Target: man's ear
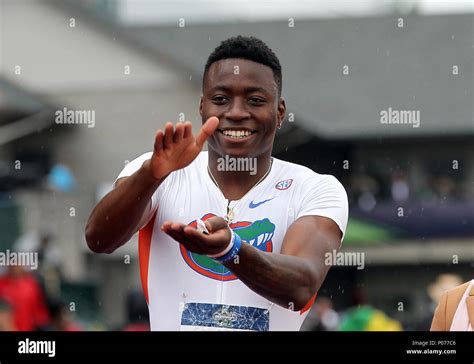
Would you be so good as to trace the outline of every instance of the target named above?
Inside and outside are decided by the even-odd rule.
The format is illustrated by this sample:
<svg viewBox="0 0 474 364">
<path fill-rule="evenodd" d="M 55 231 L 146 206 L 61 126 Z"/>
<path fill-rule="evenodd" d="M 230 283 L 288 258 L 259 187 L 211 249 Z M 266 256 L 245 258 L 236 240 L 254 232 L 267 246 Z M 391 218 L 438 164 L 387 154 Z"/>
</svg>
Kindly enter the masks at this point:
<svg viewBox="0 0 474 364">
<path fill-rule="evenodd" d="M 278 111 L 277 116 L 278 122 L 277 126 L 280 128 L 285 119 L 286 113 L 286 103 L 284 98 L 282 97 L 280 97 L 278 105 Z"/>
<path fill-rule="evenodd" d="M 202 118 L 203 99 L 203 95 L 201 95 L 200 100 L 199 108 L 199 112 Z"/>
</svg>

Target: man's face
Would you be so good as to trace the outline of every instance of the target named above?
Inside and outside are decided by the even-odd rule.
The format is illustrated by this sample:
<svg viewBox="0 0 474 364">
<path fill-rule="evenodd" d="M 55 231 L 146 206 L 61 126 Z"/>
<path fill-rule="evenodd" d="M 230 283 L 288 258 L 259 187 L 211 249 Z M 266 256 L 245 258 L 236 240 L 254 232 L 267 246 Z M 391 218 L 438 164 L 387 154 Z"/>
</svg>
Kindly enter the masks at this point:
<svg viewBox="0 0 474 364">
<path fill-rule="evenodd" d="M 211 116 L 217 116 L 220 122 L 218 129 L 208 140 L 209 146 L 221 156 L 250 157 L 257 157 L 268 151 L 271 153 L 277 125 L 283 121 L 285 114 L 285 104 L 284 99 L 278 96 L 278 87 L 274 79 L 273 73 L 270 67 L 251 61 L 243 59 L 226 59 L 212 63 L 204 80 L 203 94 L 200 104 L 200 112 L 203 123 Z"/>
</svg>

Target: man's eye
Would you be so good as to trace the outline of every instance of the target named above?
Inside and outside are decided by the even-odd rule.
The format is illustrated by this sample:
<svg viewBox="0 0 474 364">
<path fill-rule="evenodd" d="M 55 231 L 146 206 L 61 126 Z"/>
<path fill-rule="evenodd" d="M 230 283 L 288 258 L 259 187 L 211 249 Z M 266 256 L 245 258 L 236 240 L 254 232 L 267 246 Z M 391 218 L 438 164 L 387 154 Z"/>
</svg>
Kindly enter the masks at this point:
<svg viewBox="0 0 474 364">
<path fill-rule="evenodd" d="M 213 97 L 212 100 L 217 103 L 220 103 L 225 102 L 226 98 L 222 96 L 215 96 L 217 97 Z"/>
<path fill-rule="evenodd" d="M 260 104 L 265 102 L 265 100 L 258 98 L 250 98 L 250 102 L 256 104 Z"/>
</svg>

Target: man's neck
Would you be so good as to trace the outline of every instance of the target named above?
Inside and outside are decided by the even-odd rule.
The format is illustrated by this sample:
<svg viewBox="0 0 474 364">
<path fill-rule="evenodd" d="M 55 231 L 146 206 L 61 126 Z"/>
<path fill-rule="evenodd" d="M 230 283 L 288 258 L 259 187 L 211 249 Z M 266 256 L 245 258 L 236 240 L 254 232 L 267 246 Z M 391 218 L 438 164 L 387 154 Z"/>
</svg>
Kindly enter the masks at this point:
<svg viewBox="0 0 474 364">
<path fill-rule="evenodd" d="M 225 165 L 234 158 L 234 163 L 239 157 L 229 157 L 226 162 L 226 157 L 222 157 L 210 148 L 209 147 L 208 158 L 209 167 L 213 176 L 226 199 L 233 200 L 240 200 L 249 190 L 253 188 L 268 171 L 271 164 L 271 151 L 257 157 L 251 158 L 245 158 L 248 166 L 253 163 L 254 170 L 244 170 L 236 171 L 218 167 Z"/>
</svg>

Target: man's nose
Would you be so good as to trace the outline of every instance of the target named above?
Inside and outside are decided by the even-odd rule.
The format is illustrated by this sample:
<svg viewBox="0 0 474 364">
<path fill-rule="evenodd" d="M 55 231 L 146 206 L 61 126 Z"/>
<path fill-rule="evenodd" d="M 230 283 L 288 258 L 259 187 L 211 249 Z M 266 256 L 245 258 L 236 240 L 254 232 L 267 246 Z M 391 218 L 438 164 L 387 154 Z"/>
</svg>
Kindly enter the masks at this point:
<svg viewBox="0 0 474 364">
<path fill-rule="evenodd" d="M 228 110 L 224 113 L 224 117 L 227 119 L 234 120 L 240 120 L 245 119 L 250 117 L 250 114 L 246 108 L 245 102 L 242 100 L 238 100 L 238 99 L 233 101 L 230 105 Z"/>
</svg>

